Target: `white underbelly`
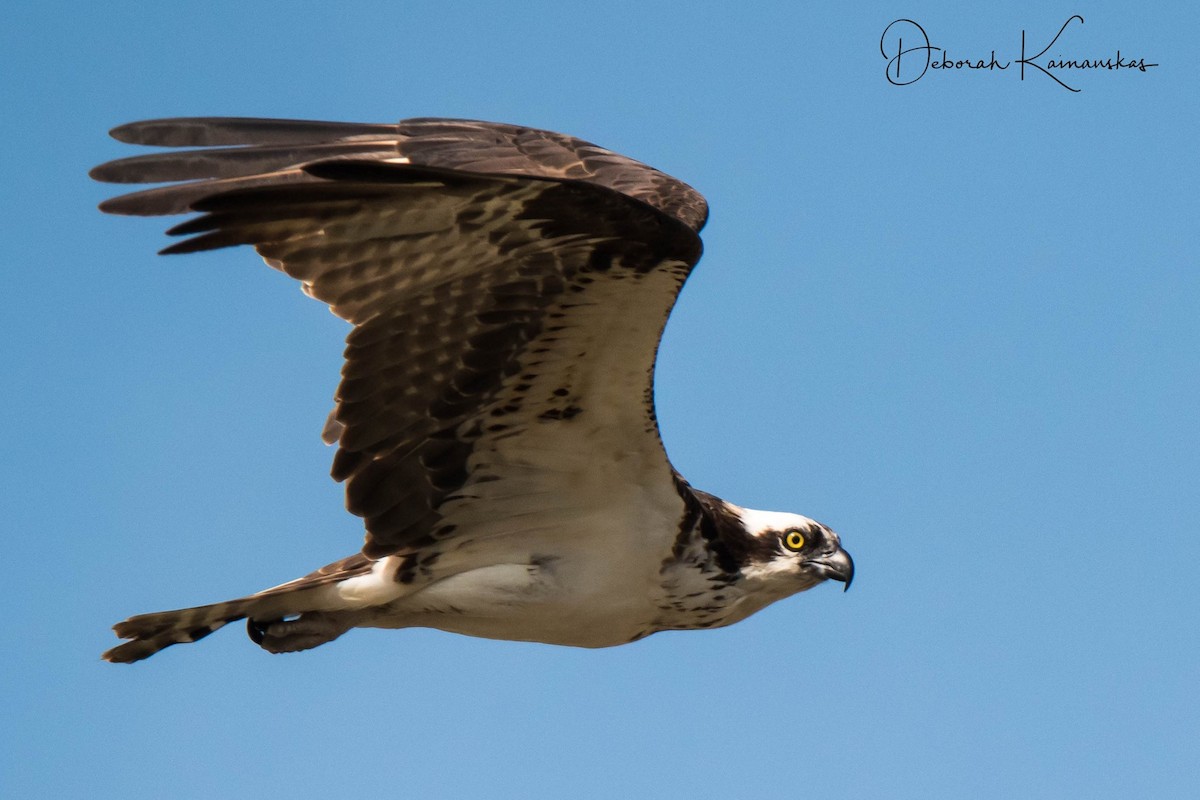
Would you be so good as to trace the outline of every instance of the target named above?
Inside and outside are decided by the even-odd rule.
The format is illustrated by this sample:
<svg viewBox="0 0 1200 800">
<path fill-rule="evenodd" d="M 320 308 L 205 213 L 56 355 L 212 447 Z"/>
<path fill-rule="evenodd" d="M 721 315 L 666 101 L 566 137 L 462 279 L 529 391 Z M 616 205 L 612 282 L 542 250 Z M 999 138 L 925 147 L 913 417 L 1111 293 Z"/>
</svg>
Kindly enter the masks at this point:
<svg viewBox="0 0 1200 800">
<path fill-rule="evenodd" d="M 660 612 L 656 599 L 661 592 L 660 566 L 665 553 L 655 537 L 629 519 L 574 518 L 571 531 L 530 531 L 518 535 L 489 537 L 446 554 L 433 571 L 441 576 L 388 605 L 371 624 L 380 627 L 428 627 L 480 637 L 532 641 L 586 647 L 602 647 L 622 644 L 645 633 Z"/>
</svg>

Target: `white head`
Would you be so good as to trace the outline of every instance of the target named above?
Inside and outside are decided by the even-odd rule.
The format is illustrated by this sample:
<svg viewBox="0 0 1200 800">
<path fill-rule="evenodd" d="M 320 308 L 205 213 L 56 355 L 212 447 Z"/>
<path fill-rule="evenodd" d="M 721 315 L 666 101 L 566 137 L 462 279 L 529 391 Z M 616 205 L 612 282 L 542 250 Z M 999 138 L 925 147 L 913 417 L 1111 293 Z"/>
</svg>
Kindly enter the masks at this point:
<svg viewBox="0 0 1200 800">
<path fill-rule="evenodd" d="M 771 586 L 786 594 L 802 591 L 827 579 L 842 581 L 848 590 L 854 575 L 854 564 L 849 554 L 841 548 L 840 537 L 828 527 L 810 518 L 798 514 L 733 507 L 754 545 L 748 548 L 742 571 L 748 581 Z"/>
</svg>

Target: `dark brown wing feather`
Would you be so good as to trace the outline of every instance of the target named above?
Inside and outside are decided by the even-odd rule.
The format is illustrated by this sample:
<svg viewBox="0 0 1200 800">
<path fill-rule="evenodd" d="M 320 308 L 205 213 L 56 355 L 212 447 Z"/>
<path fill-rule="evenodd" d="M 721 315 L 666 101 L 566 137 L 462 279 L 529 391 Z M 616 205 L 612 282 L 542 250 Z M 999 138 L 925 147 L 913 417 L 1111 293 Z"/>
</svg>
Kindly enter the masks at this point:
<svg viewBox="0 0 1200 800">
<path fill-rule="evenodd" d="M 250 243 L 273 266 L 302 281 L 305 290 L 355 326 L 347 340 L 346 363 L 325 437 L 339 442 L 332 475 L 347 482 L 347 507 L 366 519 L 368 557 L 407 551 L 453 534 L 437 511 L 469 481 L 468 461 L 483 436 L 502 427 L 495 419 L 518 410 L 522 377 L 537 362 L 536 353 L 569 327 L 569 297 L 598 293 L 591 286 L 604 282 L 613 320 L 635 307 L 665 317 L 700 248 L 697 232 L 707 211 L 698 193 L 659 172 L 571 137 L 505 125 L 447 120 L 414 120 L 391 126 L 252 120 L 189 119 L 133 123 L 114 132 L 123 141 L 184 146 L 237 144 L 246 147 L 140 156 L 99 166 L 92 175 L 107 181 L 195 180 L 115 198 L 101 207 L 117 213 L 172 214 L 187 208 L 204 213 L 170 231 L 190 237 L 163 251 L 174 254 Z M 639 296 L 639 278 L 665 266 L 678 277 L 652 299 Z M 656 337 L 631 348 L 652 369 Z M 611 286 L 626 286 L 632 302 L 624 308 L 611 301 Z M 538 424 L 570 419 L 560 408 L 558 417 L 542 412 Z"/>
<path fill-rule="evenodd" d="M 109 162 L 94 169 L 90 175 L 100 181 L 123 183 L 143 183 L 221 178 L 230 184 L 206 186 L 207 193 L 263 183 L 252 179 L 327 158 L 407 159 L 411 164 L 482 173 L 580 180 L 608 188 L 657 208 L 698 232 L 707 220 L 708 206 L 697 190 L 653 168 L 575 137 L 527 127 L 470 120 L 414 118 L 391 125 L 246 118 L 174 118 L 130 123 L 111 130 L 113 137 L 125 143 L 171 147 L 220 148 L 145 155 Z M 185 185 L 126 195 L 109 201 L 101 208 L 112 213 L 147 214 L 185 213 L 190 202 L 204 195 Z M 288 180 L 308 180 L 299 170 L 289 169 Z"/>
</svg>

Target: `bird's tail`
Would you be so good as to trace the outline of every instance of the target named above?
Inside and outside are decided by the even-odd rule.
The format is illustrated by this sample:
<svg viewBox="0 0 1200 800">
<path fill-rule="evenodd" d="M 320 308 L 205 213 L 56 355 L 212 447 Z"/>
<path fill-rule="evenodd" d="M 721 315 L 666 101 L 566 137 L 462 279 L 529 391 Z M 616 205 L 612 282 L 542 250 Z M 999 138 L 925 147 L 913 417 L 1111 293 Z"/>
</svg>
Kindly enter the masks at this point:
<svg viewBox="0 0 1200 800">
<path fill-rule="evenodd" d="M 113 629 L 119 637 L 130 640 L 103 653 L 102 658 L 113 663 L 130 663 L 144 659 L 171 645 L 198 641 L 228 623 L 262 614 L 263 597 L 251 596 L 214 604 L 176 610 L 137 615 L 115 625 Z M 270 598 L 277 606 L 279 595 Z"/>
<path fill-rule="evenodd" d="M 132 663 L 146 658 L 173 644 L 195 642 L 231 622 L 249 618 L 251 638 L 262 646 L 264 625 L 280 622 L 285 618 L 330 610 L 329 600 L 339 582 L 369 573 L 374 562 L 360 554 L 355 554 L 298 579 L 253 595 L 218 603 L 176 610 L 137 615 L 115 625 L 113 629 L 119 637 L 130 640 L 103 653 L 102 658 L 113 663 Z M 285 642 L 271 642 L 267 649 L 277 652 L 314 646 L 320 637 L 309 636 L 304 643 L 289 647 Z M 323 640 L 335 638 L 337 634 L 327 621 L 325 627 L 330 633 Z"/>
</svg>

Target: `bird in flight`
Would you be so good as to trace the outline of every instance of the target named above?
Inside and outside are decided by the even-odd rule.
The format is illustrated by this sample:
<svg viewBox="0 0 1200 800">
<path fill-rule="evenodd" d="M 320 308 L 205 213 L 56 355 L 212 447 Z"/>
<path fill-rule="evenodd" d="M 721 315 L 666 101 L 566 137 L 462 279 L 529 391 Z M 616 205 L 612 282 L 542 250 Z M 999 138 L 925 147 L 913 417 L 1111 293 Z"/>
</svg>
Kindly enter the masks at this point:
<svg viewBox="0 0 1200 800">
<path fill-rule="evenodd" d="M 697 190 L 651 167 L 571 136 L 507 124 L 431 118 L 369 124 L 243 118 L 180 118 L 130 123 L 110 132 L 123 143 L 174 148 L 107 162 L 90 172 L 100 182 L 166 184 L 106 200 L 103 212 L 133 215 L 198 214 L 167 232 L 184 238 L 162 252 L 189 253 L 246 244 L 351 325 L 340 382 L 322 437 L 336 447 L 331 476 L 345 485 L 347 509 L 365 520 L 366 538 L 361 551 L 295 580 L 236 600 L 131 617 L 113 628 L 126 641 L 103 654 L 109 662 L 135 662 L 171 645 L 196 641 L 230 622 L 245 620 L 250 638 L 269 652 L 293 652 L 327 643 L 354 627 L 427 627 L 474 636 L 586 647 L 618 646 L 659 631 L 721 627 L 831 578 L 850 587 L 854 566 L 833 530 L 803 515 L 746 509 L 693 488 L 671 467 L 659 436 L 653 398 L 654 362 L 662 331 L 678 293 L 699 258 L 708 205 Z"/>
</svg>

